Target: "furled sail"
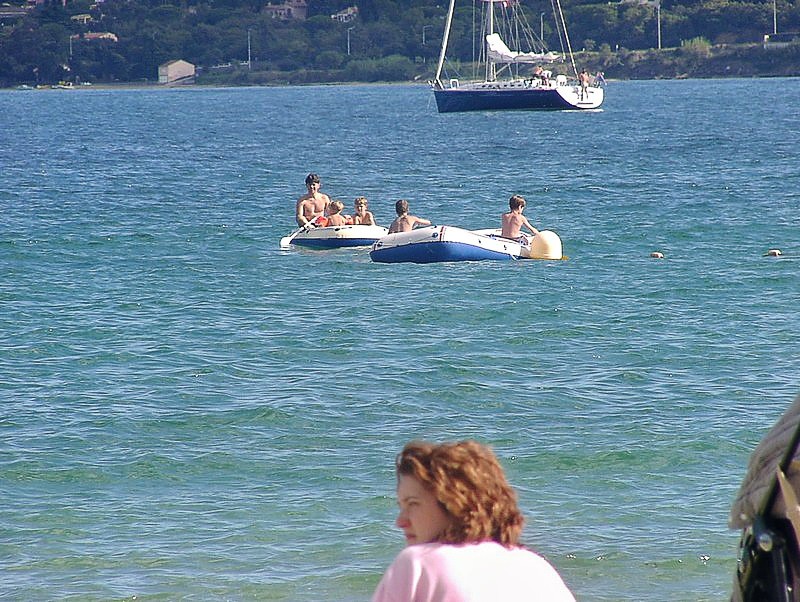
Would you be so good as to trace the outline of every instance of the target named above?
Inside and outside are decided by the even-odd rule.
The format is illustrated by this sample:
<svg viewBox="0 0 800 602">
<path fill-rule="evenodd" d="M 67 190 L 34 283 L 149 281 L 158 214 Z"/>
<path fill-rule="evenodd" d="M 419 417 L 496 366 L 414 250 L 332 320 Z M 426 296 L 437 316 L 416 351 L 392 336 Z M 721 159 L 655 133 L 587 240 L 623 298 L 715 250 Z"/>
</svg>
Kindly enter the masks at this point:
<svg viewBox="0 0 800 602">
<path fill-rule="evenodd" d="M 528 52 L 524 53 L 510 50 L 498 33 L 493 33 L 486 36 L 488 57 L 492 62 L 509 64 L 520 63 L 552 63 L 560 60 L 561 58 L 558 54 L 553 52 L 541 53 Z"/>
</svg>

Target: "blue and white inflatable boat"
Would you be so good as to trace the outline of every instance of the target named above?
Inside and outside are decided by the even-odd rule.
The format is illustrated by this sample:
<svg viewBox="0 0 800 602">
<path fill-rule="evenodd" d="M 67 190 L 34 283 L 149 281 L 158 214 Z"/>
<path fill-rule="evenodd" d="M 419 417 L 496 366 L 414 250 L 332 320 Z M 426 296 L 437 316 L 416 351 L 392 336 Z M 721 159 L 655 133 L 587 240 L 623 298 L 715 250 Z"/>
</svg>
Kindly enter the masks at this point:
<svg viewBox="0 0 800 602">
<path fill-rule="evenodd" d="M 500 229 L 468 230 L 452 226 L 429 226 L 406 232 L 390 234 L 381 238 L 374 243 L 370 252 L 371 261 L 386 263 L 410 262 L 421 263 L 491 260 L 507 260 L 532 258 L 549 259 L 561 259 L 561 241 L 555 233 L 544 230 L 534 237 L 521 237 L 520 241 L 502 237 Z"/>
</svg>

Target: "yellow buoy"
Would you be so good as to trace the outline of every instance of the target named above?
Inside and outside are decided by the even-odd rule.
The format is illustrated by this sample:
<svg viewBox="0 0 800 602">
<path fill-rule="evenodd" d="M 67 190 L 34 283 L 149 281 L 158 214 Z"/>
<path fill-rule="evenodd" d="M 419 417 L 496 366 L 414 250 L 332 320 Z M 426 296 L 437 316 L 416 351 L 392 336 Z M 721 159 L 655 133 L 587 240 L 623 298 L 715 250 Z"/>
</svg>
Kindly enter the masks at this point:
<svg viewBox="0 0 800 602">
<path fill-rule="evenodd" d="M 531 243 L 530 254 L 530 258 L 537 259 L 559 260 L 563 257 L 562 243 L 560 238 L 555 232 L 547 230 L 542 230 L 534 237 Z"/>
</svg>

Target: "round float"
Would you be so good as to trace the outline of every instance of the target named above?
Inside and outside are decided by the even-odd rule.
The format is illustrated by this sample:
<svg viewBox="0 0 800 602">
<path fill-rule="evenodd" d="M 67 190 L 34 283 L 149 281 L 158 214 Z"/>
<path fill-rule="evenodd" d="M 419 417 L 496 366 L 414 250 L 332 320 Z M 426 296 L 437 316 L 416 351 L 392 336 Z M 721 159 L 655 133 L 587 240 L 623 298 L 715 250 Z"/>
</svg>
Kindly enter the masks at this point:
<svg viewBox="0 0 800 602">
<path fill-rule="evenodd" d="M 562 243 L 560 238 L 555 232 L 547 230 L 542 230 L 532 239 L 530 250 L 530 258 L 535 259 L 539 259 L 558 260 L 562 259 L 563 255 Z"/>
</svg>

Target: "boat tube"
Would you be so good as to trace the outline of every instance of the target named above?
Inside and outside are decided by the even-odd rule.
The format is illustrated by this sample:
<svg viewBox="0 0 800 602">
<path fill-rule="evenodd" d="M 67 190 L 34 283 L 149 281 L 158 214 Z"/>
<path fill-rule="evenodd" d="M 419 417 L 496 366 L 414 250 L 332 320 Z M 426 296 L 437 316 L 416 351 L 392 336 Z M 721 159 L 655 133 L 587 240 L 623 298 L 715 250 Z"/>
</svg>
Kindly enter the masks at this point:
<svg viewBox="0 0 800 602">
<path fill-rule="evenodd" d="M 323 249 L 328 249 L 348 247 L 367 247 L 388 234 L 388 229 L 382 226 L 364 225 L 346 225 L 344 226 L 331 226 L 311 228 L 301 231 L 291 238 L 291 244 L 310 248 Z"/>
<path fill-rule="evenodd" d="M 405 262 L 424 263 L 489 260 L 507 260 L 532 258 L 561 259 L 561 241 L 555 233 L 545 230 L 532 239 L 524 235 L 518 241 L 502 237 L 499 229 L 468 230 L 452 226 L 429 226 L 406 232 L 389 234 L 374 243 L 369 255 L 374 262 L 391 263 Z M 545 232 L 549 233 L 544 236 L 540 242 L 535 241 Z"/>
</svg>

